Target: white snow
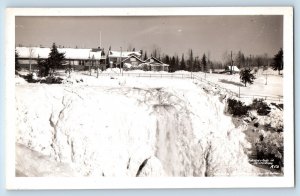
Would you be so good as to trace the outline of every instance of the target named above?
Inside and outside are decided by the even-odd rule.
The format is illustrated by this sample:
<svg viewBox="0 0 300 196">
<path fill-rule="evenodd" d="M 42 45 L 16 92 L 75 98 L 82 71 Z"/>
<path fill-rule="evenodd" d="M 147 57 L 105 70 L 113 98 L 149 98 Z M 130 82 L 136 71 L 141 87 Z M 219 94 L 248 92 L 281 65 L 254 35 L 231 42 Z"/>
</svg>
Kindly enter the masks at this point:
<svg viewBox="0 0 300 196">
<path fill-rule="evenodd" d="M 221 87 L 224 88 L 228 89 L 238 94 L 240 92 L 241 95 L 247 97 L 251 98 L 262 97 L 268 97 L 274 99 L 274 101 L 278 100 L 280 98 L 282 102 L 283 90 L 283 79 L 281 76 L 275 75 L 268 75 L 268 76 L 260 74 L 261 75 L 256 75 L 256 79 L 255 79 L 253 84 L 249 85 L 248 83 L 246 88 L 240 81 L 240 77 L 239 74 L 211 74 L 207 73 L 205 74 L 201 72 L 198 72 L 193 74 L 197 76 L 203 78 L 208 81 Z"/>
<path fill-rule="evenodd" d="M 109 51 L 109 57 L 112 58 L 118 58 L 122 56 L 122 58 L 126 58 L 131 56 L 132 55 L 141 56 L 141 53 L 137 51 L 121 51 L 123 52 L 119 51 Z"/>
<path fill-rule="evenodd" d="M 33 159 L 24 161 L 20 153 L 16 157 L 18 163 L 15 167 L 19 173 L 28 176 L 45 176 L 51 166 L 64 168 L 62 174 L 55 172 L 50 175 L 65 176 L 119 176 L 221 176 L 225 175 L 238 176 L 257 175 L 257 170 L 248 163 L 248 158 L 245 152 L 249 145 L 241 128 L 235 128 L 230 117 L 224 114 L 225 104 L 220 98 L 220 94 L 207 93 L 201 84 L 195 84 L 192 80 L 169 78 L 149 78 L 110 76 L 95 77 L 80 73 L 72 73 L 71 78 L 65 77 L 64 84 L 38 84 L 16 83 L 16 147 L 21 153 L 24 146 L 31 152 Z M 36 165 L 40 162 L 39 167 L 31 173 L 28 165 Z M 45 159 L 51 161 L 51 165 L 43 168 Z M 37 157 L 37 153 L 43 155 Z"/>
</svg>

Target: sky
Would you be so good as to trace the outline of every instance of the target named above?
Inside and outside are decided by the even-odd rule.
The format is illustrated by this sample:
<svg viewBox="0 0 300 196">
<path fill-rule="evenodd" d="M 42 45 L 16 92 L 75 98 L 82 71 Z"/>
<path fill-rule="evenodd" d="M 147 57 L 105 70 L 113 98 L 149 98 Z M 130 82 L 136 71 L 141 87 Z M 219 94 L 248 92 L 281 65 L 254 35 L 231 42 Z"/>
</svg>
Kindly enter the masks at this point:
<svg viewBox="0 0 300 196">
<path fill-rule="evenodd" d="M 180 56 L 183 54 L 187 55 L 189 49 L 193 50 L 194 56 L 201 56 L 205 53 L 211 60 L 220 61 L 224 61 L 224 54 L 232 51 L 235 55 L 240 49 L 246 56 L 255 55 L 262 55 L 267 54 L 272 58 L 283 45 L 283 16 L 260 16 L 255 16 L 131 16 L 121 17 L 117 16 L 83 17 L 65 17 L 49 16 L 51 17 L 37 16 L 32 17 L 26 16 L 20 16 L 16 17 L 16 46 L 39 46 L 50 47 L 54 41 L 59 46 L 85 48 L 96 48 L 101 44 L 107 51 L 110 46 L 112 50 L 126 50 L 130 48 L 147 51 L 148 57 L 154 48 L 159 48 L 162 53 L 170 55 L 178 54 Z"/>
</svg>

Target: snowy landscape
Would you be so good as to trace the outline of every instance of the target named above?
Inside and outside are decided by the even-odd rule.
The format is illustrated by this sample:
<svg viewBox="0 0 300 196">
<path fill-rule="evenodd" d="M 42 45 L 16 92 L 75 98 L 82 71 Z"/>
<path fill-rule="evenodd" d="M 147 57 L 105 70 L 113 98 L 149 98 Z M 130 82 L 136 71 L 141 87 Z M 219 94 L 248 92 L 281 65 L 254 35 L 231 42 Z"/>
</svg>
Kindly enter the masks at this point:
<svg viewBox="0 0 300 196">
<path fill-rule="evenodd" d="M 74 72 L 69 76 L 61 73 L 63 79 L 62 84 L 53 84 L 29 83 L 20 76 L 16 76 L 16 110 L 17 114 L 16 163 L 16 175 L 23 176 L 142 176 L 244 176 L 269 175 L 281 175 L 283 170 L 273 170 L 258 164 L 251 164 L 251 157 L 260 134 L 265 135 L 271 134 L 275 130 L 283 127 L 282 110 L 271 102 L 266 100 L 272 111 L 266 116 L 259 116 L 255 111 L 251 111 L 250 117 L 234 118 L 226 111 L 227 99 L 231 97 L 227 92 L 196 79 L 186 78 L 158 77 L 154 78 L 116 75 L 119 69 L 109 69 L 103 72 L 108 74 L 98 78 L 94 75 L 90 76 L 84 72 Z M 273 76 L 269 81 L 268 87 L 275 87 L 273 96 L 283 95 L 277 84 L 282 82 L 282 76 Z M 251 87 L 252 93 L 259 94 L 265 85 L 263 75 Z M 222 75 L 227 81 L 235 81 L 238 75 Z M 214 74 L 207 74 L 206 79 L 219 83 Z M 189 77 L 189 72 L 180 71 L 173 75 L 180 74 Z M 259 123 L 259 128 L 254 127 L 251 123 Z M 142 71 L 134 71 L 133 73 L 147 74 Z M 152 74 L 169 74 L 152 72 Z M 246 100 L 249 104 L 252 99 Z"/>
<path fill-rule="evenodd" d="M 242 177 L 257 176 L 284 176 L 284 125 L 283 118 L 284 108 L 283 79 L 288 76 L 284 69 L 283 36 L 283 16 L 240 16 L 190 16 L 98 17 L 16 17 L 15 73 L 14 77 L 15 89 L 15 177 L 205 177 L 234 176 Z"/>
</svg>

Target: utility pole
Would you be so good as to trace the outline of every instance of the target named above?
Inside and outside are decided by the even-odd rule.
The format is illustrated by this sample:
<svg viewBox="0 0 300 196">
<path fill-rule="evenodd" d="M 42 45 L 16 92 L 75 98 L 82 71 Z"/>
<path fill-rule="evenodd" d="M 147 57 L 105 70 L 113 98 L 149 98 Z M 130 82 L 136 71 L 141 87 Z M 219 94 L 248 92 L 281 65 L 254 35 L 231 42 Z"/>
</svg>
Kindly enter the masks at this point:
<svg viewBox="0 0 300 196">
<path fill-rule="evenodd" d="M 102 42 L 101 44 L 102 40 L 102 36 L 101 38 L 102 35 L 102 32 L 100 30 L 99 32 L 99 46 L 101 50 L 102 46 Z"/>
<path fill-rule="evenodd" d="M 191 79 L 193 79 L 193 63 L 191 61 Z"/>
<path fill-rule="evenodd" d="M 251 68 L 250 64 L 251 66 L 251 55 L 250 53 L 249 65 L 248 63 L 249 69 Z"/>
<path fill-rule="evenodd" d="M 121 70 L 122 58 L 122 47 L 120 47 L 120 74 L 121 72 L 123 76 L 123 74 Z"/>
<path fill-rule="evenodd" d="M 88 60 L 89 66 L 89 71 L 91 77 L 91 66 L 90 57 L 90 53 L 89 55 L 89 62 Z"/>
<path fill-rule="evenodd" d="M 233 65 L 232 54 L 232 50 L 231 52 L 231 67 L 230 71 L 231 69 L 230 74 L 234 73 L 233 72 Z"/>
</svg>

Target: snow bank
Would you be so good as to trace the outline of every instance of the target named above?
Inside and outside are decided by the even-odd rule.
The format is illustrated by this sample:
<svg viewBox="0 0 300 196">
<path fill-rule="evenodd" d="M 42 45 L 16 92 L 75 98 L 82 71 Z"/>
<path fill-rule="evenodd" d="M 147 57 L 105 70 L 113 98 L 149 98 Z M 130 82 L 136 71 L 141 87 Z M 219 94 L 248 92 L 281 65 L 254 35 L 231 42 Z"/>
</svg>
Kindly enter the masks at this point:
<svg viewBox="0 0 300 196">
<path fill-rule="evenodd" d="M 17 85 L 21 85 L 19 84 L 23 85 L 28 83 L 27 82 L 24 78 L 17 76 L 15 76 L 15 84 Z"/>
<path fill-rule="evenodd" d="M 58 164 L 67 165 L 71 170 L 70 175 L 91 176 L 191 176 L 256 175 L 256 171 L 248 162 L 248 158 L 244 151 L 249 147 L 244 135 L 240 129 L 235 128 L 230 118 L 223 113 L 225 104 L 220 102 L 219 97 L 209 94 L 188 80 L 165 79 L 131 78 L 120 77 L 116 79 L 104 78 L 92 81 L 82 76 L 83 84 L 44 85 L 16 85 L 16 110 L 17 118 L 16 137 L 17 146 L 22 145 L 31 150 L 39 153 Z M 27 176 L 37 176 L 36 171 L 33 175 L 25 168 L 32 163 L 27 161 L 17 165 L 17 171 Z M 42 163 L 38 171 L 44 175 Z M 23 160 L 20 153 L 16 160 Z M 53 174 L 61 176 L 58 172 Z"/>
</svg>

